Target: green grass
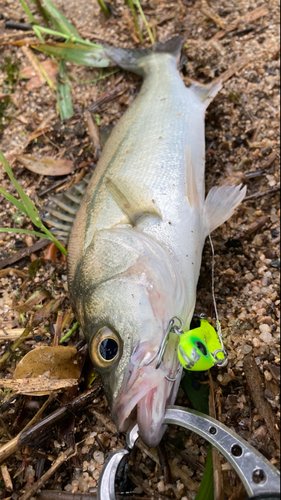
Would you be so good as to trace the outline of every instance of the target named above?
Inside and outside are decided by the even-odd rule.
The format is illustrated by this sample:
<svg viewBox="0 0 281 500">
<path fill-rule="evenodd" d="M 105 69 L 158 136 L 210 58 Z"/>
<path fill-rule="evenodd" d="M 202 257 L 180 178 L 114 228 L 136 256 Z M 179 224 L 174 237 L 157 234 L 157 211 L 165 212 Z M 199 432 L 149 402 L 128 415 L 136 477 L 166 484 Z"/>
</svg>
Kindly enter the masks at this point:
<svg viewBox="0 0 281 500">
<path fill-rule="evenodd" d="M 5 232 L 27 234 L 46 239 L 52 241 L 63 254 L 67 256 L 67 251 L 44 225 L 41 220 L 39 213 L 34 203 L 28 196 L 15 178 L 12 170 L 8 162 L 2 152 L 0 150 L 0 161 L 17 191 L 21 201 L 20 201 L 0 187 L 0 193 L 22 213 L 30 218 L 34 226 L 43 232 L 27 230 L 20 228 L 13 228 L 1 227 L 0 232 Z"/>
</svg>

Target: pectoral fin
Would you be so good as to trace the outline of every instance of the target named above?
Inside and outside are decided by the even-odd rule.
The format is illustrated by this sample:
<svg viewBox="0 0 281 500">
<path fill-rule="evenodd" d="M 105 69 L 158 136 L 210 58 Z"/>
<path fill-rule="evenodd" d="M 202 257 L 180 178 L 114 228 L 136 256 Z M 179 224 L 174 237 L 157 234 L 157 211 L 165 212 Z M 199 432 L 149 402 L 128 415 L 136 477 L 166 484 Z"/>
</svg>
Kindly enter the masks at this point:
<svg viewBox="0 0 281 500">
<path fill-rule="evenodd" d="M 204 211 L 206 224 L 206 235 L 208 235 L 232 216 L 236 207 L 241 203 L 246 194 L 246 185 L 241 190 L 242 184 L 235 186 L 229 186 L 225 185 L 218 187 L 213 187 L 210 191 L 205 201 Z"/>
<path fill-rule="evenodd" d="M 162 219 L 161 214 L 154 201 L 147 187 L 138 185 L 137 186 L 127 185 L 126 181 L 107 178 L 107 187 L 115 201 L 124 214 L 130 219 L 132 225 L 136 225 L 138 219 L 143 216 L 148 215 Z"/>
</svg>

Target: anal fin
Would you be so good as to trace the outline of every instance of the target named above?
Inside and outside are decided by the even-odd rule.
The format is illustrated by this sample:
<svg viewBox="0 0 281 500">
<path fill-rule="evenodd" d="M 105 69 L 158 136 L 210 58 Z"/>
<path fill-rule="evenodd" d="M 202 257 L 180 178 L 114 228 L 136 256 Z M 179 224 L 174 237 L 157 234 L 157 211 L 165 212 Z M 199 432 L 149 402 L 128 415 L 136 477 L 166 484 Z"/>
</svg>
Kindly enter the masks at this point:
<svg viewBox="0 0 281 500">
<path fill-rule="evenodd" d="M 107 187 L 113 198 L 122 211 L 131 221 L 132 225 L 136 225 L 138 219 L 139 219 L 143 216 L 148 215 L 162 219 L 160 211 L 157 207 L 147 187 L 139 185 L 135 187 L 131 185 L 127 185 L 126 181 L 107 178 Z"/>
<path fill-rule="evenodd" d="M 224 185 L 219 187 L 213 187 L 209 192 L 205 201 L 204 209 L 206 224 L 206 235 L 208 235 L 232 216 L 236 207 L 242 202 L 246 194 L 246 185 L 241 190 L 242 184 L 235 186 Z"/>
</svg>

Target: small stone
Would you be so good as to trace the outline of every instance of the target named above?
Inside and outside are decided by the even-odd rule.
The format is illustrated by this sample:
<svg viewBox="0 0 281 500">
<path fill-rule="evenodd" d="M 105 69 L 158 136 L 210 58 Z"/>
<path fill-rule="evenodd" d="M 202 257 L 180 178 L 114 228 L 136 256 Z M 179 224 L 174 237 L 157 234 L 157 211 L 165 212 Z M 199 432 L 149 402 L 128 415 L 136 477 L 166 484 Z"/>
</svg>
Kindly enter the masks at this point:
<svg viewBox="0 0 281 500">
<path fill-rule="evenodd" d="M 274 340 L 272 334 L 268 332 L 265 332 L 260 334 L 260 338 L 262 339 L 265 344 L 269 344 Z"/>
<path fill-rule="evenodd" d="M 272 374 L 268 371 L 265 371 L 264 374 L 264 376 L 267 381 L 271 381 L 273 377 L 272 378 Z"/>
<path fill-rule="evenodd" d="M 265 438 L 267 434 L 267 429 L 265 425 L 263 425 L 259 427 L 254 431 L 254 436 L 259 440 L 261 440 Z"/>
<path fill-rule="evenodd" d="M 280 267 L 280 259 L 275 259 L 277 260 L 272 260 L 270 264 L 271 267 L 279 269 Z"/>
<path fill-rule="evenodd" d="M 256 347 L 260 347 L 261 343 L 259 339 L 257 338 L 253 338 L 252 341 L 253 346 Z"/>
<path fill-rule="evenodd" d="M 271 332 L 271 328 L 268 324 L 264 323 L 260 325 L 259 324 L 259 329 L 261 333 L 264 333 Z"/>
<path fill-rule="evenodd" d="M 253 240 L 252 244 L 256 246 L 261 247 L 263 243 L 262 239 L 260 235 L 256 235 L 254 239 Z"/>
<path fill-rule="evenodd" d="M 157 487 L 158 491 L 162 493 L 165 492 L 165 485 L 163 480 L 162 480 L 157 483 Z"/>
<path fill-rule="evenodd" d="M 93 456 L 95 461 L 99 464 L 102 465 L 104 464 L 104 453 L 101 451 L 95 451 Z"/>
<path fill-rule="evenodd" d="M 251 351 L 252 353 L 252 346 L 251 346 L 247 344 L 245 344 L 242 349 L 242 353 L 246 355 L 250 353 Z"/>
<path fill-rule="evenodd" d="M 245 277 L 246 280 L 251 282 L 252 281 L 254 280 L 254 275 L 250 272 L 248 273 L 246 273 L 244 277 Z"/>
</svg>

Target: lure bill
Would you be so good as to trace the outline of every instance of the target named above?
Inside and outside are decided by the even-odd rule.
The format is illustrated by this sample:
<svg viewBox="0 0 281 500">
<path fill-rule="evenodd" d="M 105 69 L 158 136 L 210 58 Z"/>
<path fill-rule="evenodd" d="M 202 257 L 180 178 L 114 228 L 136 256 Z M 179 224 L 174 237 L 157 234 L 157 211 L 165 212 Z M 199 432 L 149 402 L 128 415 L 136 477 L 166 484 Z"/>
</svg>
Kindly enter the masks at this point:
<svg viewBox="0 0 281 500">
<path fill-rule="evenodd" d="M 204 125 L 206 109 L 222 86 L 221 82 L 203 88 L 195 84 L 187 89 L 177 69 L 177 62 L 181 49 L 181 38 L 175 37 L 165 43 L 156 44 L 152 50 L 128 50 L 109 47 L 106 55 L 124 69 L 140 74 L 144 80 L 140 93 L 114 129 L 106 144 L 92 177 L 83 188 L 85 193 L 83 197 L 79 194 L 80 185 L 73 186 L 71 194 L 60 195 L 59 204 L 65 221 L 59 220 L 57 209 L 53 206 L 53 219 L 65 240 L 68 236 L 68 286 L 73 309 L 87 339 L 92 360 L 101 377 L 114 421 L 120 431 L 126 431 L 132 422 L 137 420 L 141 437 L 148 446 L 157 446 L 166 428 L 162 425 L 166 406 L 174 403 L 177 394 L 182 366 L 178 354 L 179 335 L 170 335 L 160 366 L 156 369 L 157 353 L 165 335 L 170 319 L 175 316 L 182 318 L 184 332 L 188 332 L 196 301 L 196 288 L 200 270 L 202 251 L 205 239 L 212 231 L 229 218 L 245 196 L 246 188 L 230 186 L 213 187 L 205 198 L 205 138 Z M 183 343 L 183 352 L 188 352 L 189 346 Z"/>
</svg>

